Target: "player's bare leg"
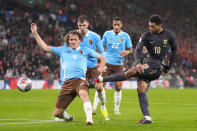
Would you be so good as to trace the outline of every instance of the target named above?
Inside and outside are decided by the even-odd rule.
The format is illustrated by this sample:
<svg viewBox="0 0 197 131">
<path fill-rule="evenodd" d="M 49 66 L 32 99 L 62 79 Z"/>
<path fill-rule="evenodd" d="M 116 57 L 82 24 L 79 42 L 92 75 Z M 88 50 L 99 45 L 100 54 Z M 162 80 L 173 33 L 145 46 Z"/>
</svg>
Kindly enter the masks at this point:
<svg viewBox="0 0 197 131">
<path fill-rule="evenodd" d="M 120 81 L 116 82 L 115 83 L 115 87 L 114 100 L 114 106 L 115 104 L 114 112 L 115 114 L 119 115 L 122 113 L 119 112 L 120 102 L 121 104 L 122 92 L 121 90 L 122 86 L 122 82 Z"/>
<path fill-rule="evenodd" d="M 92 125 L 93 124 L 92 115 L 92 106 L 89 98 L 88 93 L 87 91 L 82 89 L 83 90 L 79 90 L 79 96 L 83 102 L 84 109 L 86 116 L 86 124 L 88 125 Z"/>
</svg>

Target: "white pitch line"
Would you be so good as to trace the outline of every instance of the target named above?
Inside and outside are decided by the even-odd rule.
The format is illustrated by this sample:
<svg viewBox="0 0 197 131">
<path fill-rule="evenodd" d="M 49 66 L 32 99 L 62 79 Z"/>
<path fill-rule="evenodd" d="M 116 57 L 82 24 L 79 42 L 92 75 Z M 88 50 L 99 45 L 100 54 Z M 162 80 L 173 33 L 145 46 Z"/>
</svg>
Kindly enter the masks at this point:
<svg viewBox="0 0 197 131">
<path fill-rule="evenodd" d="M 163 104 L 162 102 L 158 103 L 152 102 L 148 102 L 151 104 L 156 104 L 161 105 L 159 104 L 164 105 L 162 104 L 166 105 L 178 105 L 191 106 L 197 106 L 197 104 L 194 104 L 190 103 L 192 104 L 186 103 L 182 104 L 184 103 L 167 103 L 163 102 Z M 138 102 L 120 102 L 125 104 L 130 103 L 140 103 Z M 113 104 L 113 102 L 108 102 L 109 104 Z"/>
<path fill-rule="evenodd" d="M 43 123 L 54 122 L 54 120 L 39 120 L 39 122 L 25 122 L 11 123 L 0 123 L 0 125 L 13 125 L 26 124 L 39 123 Z"/>
<path fill-rule="evenodd" d="M 29 120 L 29 121 L 38 121 L 38 120 L 34 120 L 34 119 L 8 119 L 8 118 L 5 118 L 5 119 L 0 119 L 0 121 L 7 120 L 9 121 L 9 120 L 21 120 L 22 121 L 22 120 Z M 40 121 L 40 120 L 39 121 Z"/>
</svg>

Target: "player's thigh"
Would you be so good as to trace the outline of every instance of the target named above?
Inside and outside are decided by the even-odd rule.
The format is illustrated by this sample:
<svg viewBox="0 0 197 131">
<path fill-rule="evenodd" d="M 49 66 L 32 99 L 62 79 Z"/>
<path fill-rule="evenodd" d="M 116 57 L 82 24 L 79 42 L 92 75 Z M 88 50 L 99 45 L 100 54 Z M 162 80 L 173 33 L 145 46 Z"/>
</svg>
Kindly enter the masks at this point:
<svg viewBox="0 0 197 131">
<path fill-rule="evenodd" d="M 70 79 L 72 80 L 65 81 L 63 84 L 57 99 L 56 106 L 57 108 L 61 108 L 66 109 L 69 104 L 73 101 L 76 96 L 76 95 L 75 91 L 73 87 L 74 79 Z"/>
<path fill-rule="evenodd" d="M 89 91 L 88 87 L 88 83 L 87 80 L 79 79 L 76 81 L 75 81 L 74 85 L 75 91 L 80 98 L 85 97 L 86 100 L 88 96 L 89 99 L 88 95 Z"/>
<path fill-rule="evenodd" d="M 56 108 L 62 110 L 60 109 L 64 109 L 65 110 L 68 106 L 74 99 L 76 97 L 76 93 L 72 92 L 74 93 L 68 94 L 59 94 L 59 95 L 56 102 L 56 107 L 55 105 Z"/>
</svg>

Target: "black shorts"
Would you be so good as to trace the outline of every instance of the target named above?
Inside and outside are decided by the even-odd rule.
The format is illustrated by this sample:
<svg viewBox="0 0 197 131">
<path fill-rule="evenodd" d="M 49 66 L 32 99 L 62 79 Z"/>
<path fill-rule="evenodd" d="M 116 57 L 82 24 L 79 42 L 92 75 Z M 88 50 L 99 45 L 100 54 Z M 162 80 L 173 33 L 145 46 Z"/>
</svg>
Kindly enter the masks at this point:
<svg viewBox="0 0 197 131">
<path fill-rule="evenodd" d="M 163 69 L 163 65 L 162 65 L 160 60 L 156 60 L 151 58 L 147 58 L 143 61 L 144 73 L 142 75 L 138 77 L 138 80 L 143 80 L 147 82 L 149 84 L 150 82 L 159 78 L 161 74 Z"/>
</svg>

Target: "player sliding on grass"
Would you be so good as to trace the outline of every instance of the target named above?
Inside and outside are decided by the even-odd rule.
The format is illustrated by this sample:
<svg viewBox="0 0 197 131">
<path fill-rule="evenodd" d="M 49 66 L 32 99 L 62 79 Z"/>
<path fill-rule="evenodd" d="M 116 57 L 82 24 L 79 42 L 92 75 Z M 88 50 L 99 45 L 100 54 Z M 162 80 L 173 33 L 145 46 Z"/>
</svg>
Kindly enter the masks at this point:
<svg viewBox="0 0 197 131">
<path fill-rule="evenodd" d="M 174 61 L 176 53 L 177 47 L 177 42 L 174 33 L 171 31 L 162 27 L 162 20 L 160 16 L 158 15 L 154 15 L 149 18 L 149 30 L 151 31 L 146 32 L 142 35 L 138 44 L 137 45 L 134 56 L 137 64 L 136 66 L 123 73 L 117 73 L 109 76 L 103 77 L 99 77 L 95 79 L 90 80 L 89 82 L 93 84 L 101 82 L 116 81 L 122 81 L 128 79 L 132 77 L 136 77 L 138 78 L 137 83 L 137 87 L 139 103 L 140 103 L 141 110 L 144 116 L 142 120 L 136 123 L 139 124 L 150 124 L 154 122 L 150 116 L 149 110 L 149 106 L 147 92 L 149 85 L 151 81 L 156 79 L 160 76 L 163 71 L 166 73 L 168 72 Z M 140 63 L 139 59 L 140 61 L 139 55 L 144 45 L 147 48 L 149 55 L 148 57 L 144 59 L 142 63 Z M 169 53 L 169 51 L 171 52 L 169 65 L 166 59 Z"/>
<path fill-rule="evenodd" d="M 82 47 L 80 47 L 80 43 L 83 39 L 81 35 L 78 31 L 72 31 L 67 34 L 65 39 L 68 46 L 63 46 L 59 47 L 49 46 L 43 41 L 37 32 L 37 28 L 36 24 L 32 23 L 31 26 L 31 30 L 36 41 L 39 47 L 45 51 L 48 52 L 58 55 L 60 58 L 61 65 L 60 78 L 62 87 L 58 97 L 54 111 L 54 115 L 56 118 L 56 120 L 69 120 L 69 121 L 73 120 L 73 117 L 69 115 L 66 111 L 66 110 L 68 106 L 74 99 L 77 95 L 78 95 L 83 102 L 84 109 L 86 116 L 86 124 L 89 125 L 93 124 L 92 115 L 92 107 L 88 94 L 88 83 L 85 79 L 86 76 L 85 76 L 87 68 L 87 62 L 89 57 L 91 57 L 99 59 L 101 63 L 100 62 L 100 67 L 98 68 L 98 72 L 101 73 L 104 71 L 105 62 L 105 58 L 104 57 L 93 50 L 88 48 Z"/>
</svg>

